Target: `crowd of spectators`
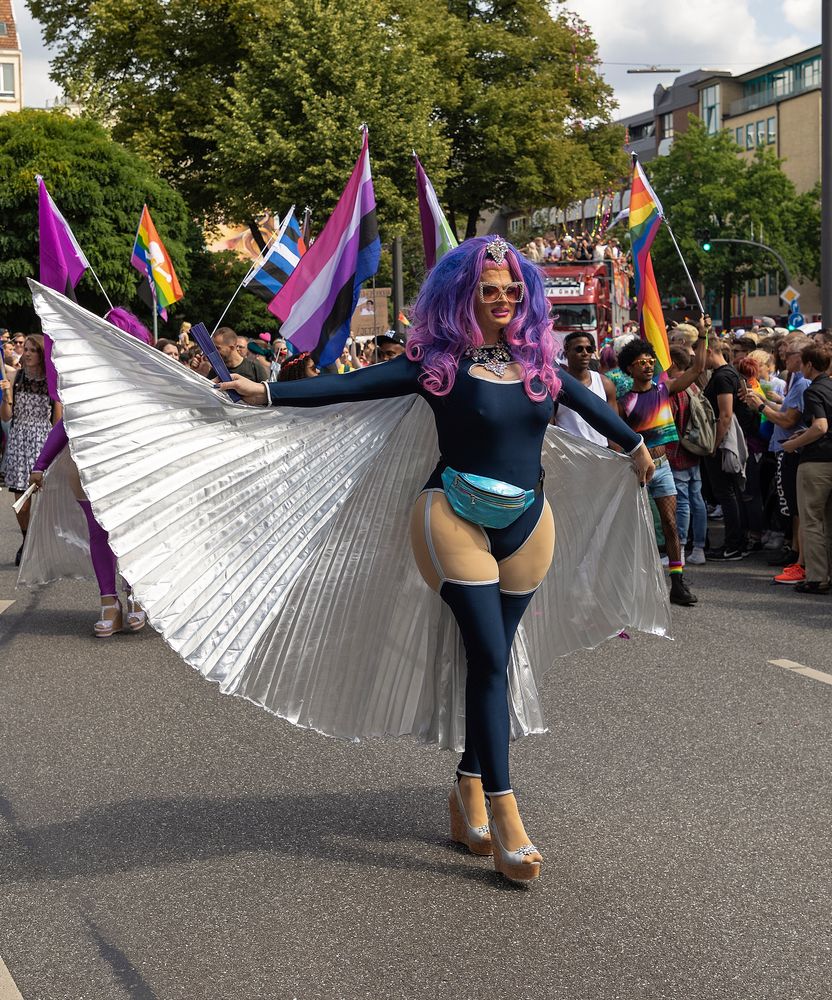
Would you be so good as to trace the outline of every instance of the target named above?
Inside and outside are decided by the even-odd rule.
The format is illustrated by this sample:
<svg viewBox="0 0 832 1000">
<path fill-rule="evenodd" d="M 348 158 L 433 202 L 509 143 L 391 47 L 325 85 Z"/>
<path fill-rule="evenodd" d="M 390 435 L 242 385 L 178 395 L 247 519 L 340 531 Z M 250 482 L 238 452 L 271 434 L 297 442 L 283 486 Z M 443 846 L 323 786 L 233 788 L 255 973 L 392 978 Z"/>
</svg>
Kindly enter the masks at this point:
<svg viewBox="0 0 832 1000">
<path fill-rule="evenodd" d="M 829 375 L 832 352 L 832 330 L 821 330 L 811 336 L 777 327 L 761 326 L 718 336 L 711 330 L 705 371 L 680 391 L 669 394 L 678 441 L 667 441 L 667 458 L 676 490 L 676 536 L 687 564 L 737 561 L 758 553 L 768 558 L 775 584 L 789 585 L 803 593 L 827 593 L 832 569 L 832 386 Z M 245 339 L 226 326 L 215 333 L 214 342 L 229 370 L 263 382 L 311 377 L 321 374 L 311 355 L 292 355 L 289 345 L 267 333 Z M 624 366 L 618 360 L 626 345 L 639 340 L 637 324 L 629 323 L 622 335 L 600 348 L 589 332 L 571 336 L 574 357 L 588 359 L 597 391 L 626 416 L 622 401 L 634 393 L 633 366 L 653 354 L 650 344 L 624 352 Z M 378 337 L 350 338 L 337 362 L 326 373 L 345 373 L 392 359 L 405 351 L 405 338 L 392 331 Z M 671 385 L 684 385 L 689 379 L 681 377 L 694 365 L 698 332 L 694 324 L 669 324 Z M 172 359 L 210 378 L 215 373 L 189 334 L 190 324 L 182 323 L 177 339 L 161 338 L 155 347 Z M 567 246 L 575 253 L 599 255 L 599 260 L 621 253 L 614 240 L 591 244 L 583 234 L 554 240 L 535 238 L 535 251 L 552 259 Z M 710 411 L 715 446 L 710 454 L 692 453 L 685 444 L 691 418 Z M 21 368 L 26 335 L 2 333 L 3 356 L 7 373 Z M 670 536 L 673 557 L 677 556 L 677 540 L 661 529 L 672 506 L 659 496 L 655 511 L 658 544 L 664 550 Z M 709 545 L 711 530 L 720 520 L 725 528 L 723 545 Z M 577 372 L 584 362 L 573 360 Z"/>
<path fill-rule="evenodd" d="M 609 259 L 619 260 L 625 266 L 628 261 L 628 252 L 622 248 L 617 239 L 610 236 L 608 232 L 597 231 L 593 233 L 578 229 L 575 233 L 565 232 L 561 236 L 552 235 L 535 237 L 519 249 L 521 254 L 533 263 L 544 264 L 572 261 L 580 263 L 599 262 Z"/>
</svg>

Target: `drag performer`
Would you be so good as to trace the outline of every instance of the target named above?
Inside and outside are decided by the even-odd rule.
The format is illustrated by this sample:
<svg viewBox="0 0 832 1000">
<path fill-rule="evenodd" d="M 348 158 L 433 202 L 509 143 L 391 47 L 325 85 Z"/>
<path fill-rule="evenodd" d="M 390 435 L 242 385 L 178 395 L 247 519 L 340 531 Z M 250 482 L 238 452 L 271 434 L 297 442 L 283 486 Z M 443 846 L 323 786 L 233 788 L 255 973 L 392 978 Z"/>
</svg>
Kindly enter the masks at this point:
<svg viewBox="0 0 832 1000">
<path fill-rule="evenodd" d="M 61 405 L 50 398 L 45 369 L 43 336 L 31 335 L 26 338 L 21 359 L 21 368 L 11 373 L 11 378 L 0 380 L 0 419 L 11 424 L 5 452 L 0 469 L 7 487 L 18 500 L 27 488 L 29 474 L 52 426 L 61 421 Z M 15 556 L 15 566 L 20 565 L 30 520 L 30 501 L 16 514 L 23 541 Z"/>
<path fill-rule="evenodd" d="M 86 527 L 86 545 L 101 598 L 100 619 L 94 623 L 93 632 L 96 637 L 107 638 L 122 630 L 139 631 L 146 623 L 146 614 L 135 602 L 129 587 L 125 585 L 125 609 L 119 599 L 117 587 L 117 560 L 109 544 L 108 534 L 95 518 L 91 505 L 82 488 L 78 472 L 69 453 L 67 435 L 62 421 L 58 420 L 49 433 L 29 476 L 29 484 L 42 489 L 45 474 L 60 456 L 62 460 L 60 474 L 55 477 L 55 489 L 70 492 L 84 516 Z M 33 537 L 30 543 L 31 549 L 24 549 L 21 582 L 27 583 L 34 568 L 26 562 L 39 560 L 34 552 L 50 542 L 34 536 L 42 531 L 60 537 L 79 533 L 74 517 L 58 516 L 33 519 Z M 135 315 L 122 308 L 114 308 L 104 317 L 108 322 L 148 345 L 152 343 L 151 334 Z M 59 570 L 53 577 L 46 573 L 47 580 L 61 574 Z"/>
<path fill-rule="evenodd" d="M 441 459 L 416 500 L 410 524 L 411 545 L 421 576 L 452 610 L 466 649 L 465 746 L 450 799 L 452 836 L 478 854 L 492 854 L 497 871 L 519 882 L 537 877 L 542 858 L 525 833 L 509 777 L 508 659 L 520 620 L 552 563 L 555 541 L 554 517 L 542 489 L 541 449 L 555 400 L 560 398 L 632 457 L 642 484 L 652 476 L 653 463 L 643 441 L 601 400 L 565 371 L 557 372 L 549 311 L 539 272 L 501 239 L 472 238 L 444 256 L 428 277 L 417 300 L 406 356 L 340 378 L 261 385 L 236 377 L 222 388 L 235 388 L 249 402 L 282 406 L 308 406 L 418 394 L 432 407 Z"/>
<path fill-rule="evenodd" d="M 464 753 L 451 797 L 452 834 L 479 854 L 494 851 L 497 868 L 524 882 L 538 874 L 541 863 L 523 828 L 508 778 L 507 739 L 547 731 L 538 690 L 557 659 L 633 629 L 667 636 L 671 614 L 642 483 L 654 467 L 639 438 L 604 403 L 553 365 L 554 345 L 540 276 L 500 239 L 473 239 L 444 256 L 420 293 L 408 356 L 345 375 L 258 386 L 234 379 L 234 387 L 266 409 L 233 403 L 218 387 L 117 330 L 52 290 L 31 281 L 35 306 L 51 339 L 65 405 L 64 421 L 85 492 L 150 622 L 172 648 L 207 679 L 295 725 L 349 740 L 406 735 Z M 547 426 L 557 394 L 634 459 Z M 482 787 L 491 795 L 493 824 L 488 831 Z M 553 514 L 559 537 L 552 573 L 546 573 L 554 548 Z"/>
</svg>

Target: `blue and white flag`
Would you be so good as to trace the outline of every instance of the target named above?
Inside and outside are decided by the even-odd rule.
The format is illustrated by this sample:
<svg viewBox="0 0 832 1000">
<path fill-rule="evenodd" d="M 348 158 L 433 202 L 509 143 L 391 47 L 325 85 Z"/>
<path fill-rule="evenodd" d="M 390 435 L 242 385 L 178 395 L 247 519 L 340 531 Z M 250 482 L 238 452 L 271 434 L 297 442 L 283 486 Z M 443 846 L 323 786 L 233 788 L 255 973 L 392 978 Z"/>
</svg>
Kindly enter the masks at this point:
<svg viewBox="0 0 832 1000">
<path fill-rule="evenodd" d="M 295 268 L 306 250 L 299 223 L 294 212 L 291 208 L 280 228 L 276 237 L 269 247 L 264 259 L 260 265 L 253 267 L 242 284 L 266 302 L 271 302 Z"/>
</svg>

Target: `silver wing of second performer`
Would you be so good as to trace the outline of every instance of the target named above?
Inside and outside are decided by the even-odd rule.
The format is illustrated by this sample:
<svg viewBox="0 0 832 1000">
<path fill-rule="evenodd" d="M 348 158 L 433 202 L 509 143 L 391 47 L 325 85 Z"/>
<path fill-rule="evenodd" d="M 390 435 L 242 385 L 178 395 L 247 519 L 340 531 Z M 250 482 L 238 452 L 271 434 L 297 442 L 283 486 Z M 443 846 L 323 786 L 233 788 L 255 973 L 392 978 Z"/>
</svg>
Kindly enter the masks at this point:
<svg viewBox="0 0 832 1000">
<path fill-rule="evenodd" d="M 424 586 L 409 551 L 408 521 L 412 504 L 438 458 L 432 414 L 418 397 L 300 409 L 235 405 L 205 380 L 54 292 L 32 281 L 34 302 L 53 349 L 70 448 L 96 517 L 107 530 L 122 572 L 165 641 L 206 678 L 297 725 L 347 739 L 408 735 L 459 750 L 464 734 L 464 653 L 453 618 L 439 598 Z M 546 492 L 554 511 L 557 533 L 555 562 L 519 628 L 509 667 L 513 737 L 544 730 L 538 695 L 539 683 L 558 657 L 596 645 L 626 628 L 667 635 L 671 613 L 646 501 L 629 460 L 551 428 L 545 443 Z"/>
</svg>

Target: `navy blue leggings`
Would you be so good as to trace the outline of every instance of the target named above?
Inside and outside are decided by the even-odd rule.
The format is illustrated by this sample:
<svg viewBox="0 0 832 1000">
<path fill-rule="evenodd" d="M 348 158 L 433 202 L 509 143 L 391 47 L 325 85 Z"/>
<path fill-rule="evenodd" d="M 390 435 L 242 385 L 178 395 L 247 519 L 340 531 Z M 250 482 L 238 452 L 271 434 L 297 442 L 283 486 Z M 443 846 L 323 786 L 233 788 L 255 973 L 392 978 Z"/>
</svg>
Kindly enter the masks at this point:
<svg viewBox="0 0 832 1000">
<path fill-rule="evenodd" d="M 513 640 L 522 615 L 534 594 L 501 594 L 498 583 L 476 585 L 444 582 L 439 593 L 454 614 L 465 646 L 467 664 L 465 749 L 458 770 L 472 774 L 481 774 L 485 791 L 490 794 L 509 791 L 511 787 L 508 758 L 510 728 L 509 723 L 507 669 Z"/>
</svg>

